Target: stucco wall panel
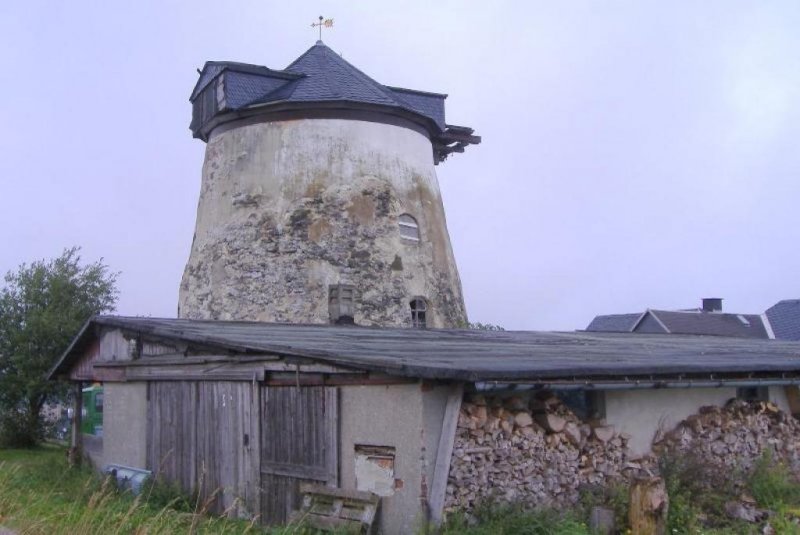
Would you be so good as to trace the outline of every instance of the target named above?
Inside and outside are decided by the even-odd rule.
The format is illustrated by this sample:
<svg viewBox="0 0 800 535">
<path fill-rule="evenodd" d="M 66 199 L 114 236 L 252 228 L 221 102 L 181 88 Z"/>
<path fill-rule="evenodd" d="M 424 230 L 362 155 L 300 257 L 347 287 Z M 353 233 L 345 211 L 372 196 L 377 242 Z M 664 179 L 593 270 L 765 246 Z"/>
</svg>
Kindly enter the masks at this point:
<svg viewBox="0 0 800 535">
<path fill-rule="evenodd" d="M 103 464 L 113 463 L 138 468 L 144 468 L 146 464 L 147 414 L 147 383 L 104 383 L 104 405 L 103 424 L 104 428 L 103 447 Z"/>
<path fill-rule="evenodd" d="M 736 396 L 736 388 L 691 388 L 689 389 L 665 389 L 618 391 L 607 391 L 606 396 L 606 421 L 620 432 L 631 435 L 628 445 L 633 455 L 643 455 L 649 453 L 652 441 L 659 429 L 667 431 L 674 428 L 676 424 L 690 415 L 698 412 L 699 408 L 706 405 L 724 406 L 727 401 Z"/>
<path fill-rule="evenodd" d="M 340 392 L 340 486 L 345 489 L 356 489 L 355 445 L 386 446 L 395 448 L 394 477 L 400 481 L 391 496 L 381 499 L 380 522 L 382 533 L 391 534 L 413 533 L 422 520 L 422 474 L 427 461 L 423 446 L 423 393 L 419 384 L 406 385 L 341 387 Z"/>
</svg>

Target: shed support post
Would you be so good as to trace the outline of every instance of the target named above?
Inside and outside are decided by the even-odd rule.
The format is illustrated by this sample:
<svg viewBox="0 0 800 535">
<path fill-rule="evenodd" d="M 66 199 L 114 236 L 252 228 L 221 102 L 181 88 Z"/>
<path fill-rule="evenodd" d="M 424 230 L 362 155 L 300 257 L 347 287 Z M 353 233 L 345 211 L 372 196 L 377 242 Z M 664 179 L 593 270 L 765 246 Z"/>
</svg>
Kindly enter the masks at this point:
<svg viewBox="0 0 800 535">
<path fill-rule="evenodd" d="M 82 397 L 82 382 L 76 382 L 74 392 L 75 398 L 73 404 L 73 413 L 71 439 L 71 446 L 69 452 L 69 461 L 72 466 L 80 466 L 83 456 L 83 443 L 81 427 L 83 402 Z"/>
<path fill-rule="evenodd" d="M 437 525 L 441 523 L 443 516 L 444 503 L 449 472 L 459 414 L 463 396 L 464 386 L 462 382 L 454 385 L 447 399 L 434 470 L 433 480 L 429 494 L 430 519 Z"/>
</svg>

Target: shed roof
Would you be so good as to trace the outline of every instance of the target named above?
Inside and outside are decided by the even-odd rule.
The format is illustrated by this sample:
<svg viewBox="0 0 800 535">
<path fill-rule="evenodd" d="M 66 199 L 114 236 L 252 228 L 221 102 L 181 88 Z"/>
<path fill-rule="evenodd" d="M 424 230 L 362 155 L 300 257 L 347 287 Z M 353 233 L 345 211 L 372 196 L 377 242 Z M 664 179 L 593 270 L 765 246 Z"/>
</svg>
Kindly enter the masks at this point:
<svg viewBox="0 0 800 535">
<path fill-rule="evenodd" d="M 582 379 L 590 377 L 667 376 L 702 374 L 764 374 L 770 376 L 800 373 L 800 343 L 736 338 L 619 333 L 440 330 L 424 330 L 199 320 L 98 316 L 88 322 L 51 372 L 50 378 L 65 375 L 79 356 L 80 350 L 95 336 L 93 326 L 117 328 L 133 335 L 198 344 L 233 353 L 266 353 L 289 357 L 300 357 L 331 364 L 407 377 L 471 381 L 534 381 L 548 379 Z"/>
</svg>

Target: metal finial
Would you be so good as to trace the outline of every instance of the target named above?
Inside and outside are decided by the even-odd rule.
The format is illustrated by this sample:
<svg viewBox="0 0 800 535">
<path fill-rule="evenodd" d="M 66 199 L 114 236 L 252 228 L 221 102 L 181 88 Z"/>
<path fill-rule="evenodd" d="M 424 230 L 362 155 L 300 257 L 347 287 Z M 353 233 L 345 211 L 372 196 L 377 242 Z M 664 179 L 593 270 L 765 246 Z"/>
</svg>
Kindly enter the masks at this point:
<svg viewBox="0 0 800 535">
<path fill-rule="evenodd" d="M 319 23 L 312 23 L 311 26 L 312 28 L 317 27 L 319 28 L 319 41 L 322 42 L 322 29 L 323 27 L 327 28 L 331 28 L 334 23 L 334 19 L 324 19 L 324 16 L 319 16 Z"/>
</svg>

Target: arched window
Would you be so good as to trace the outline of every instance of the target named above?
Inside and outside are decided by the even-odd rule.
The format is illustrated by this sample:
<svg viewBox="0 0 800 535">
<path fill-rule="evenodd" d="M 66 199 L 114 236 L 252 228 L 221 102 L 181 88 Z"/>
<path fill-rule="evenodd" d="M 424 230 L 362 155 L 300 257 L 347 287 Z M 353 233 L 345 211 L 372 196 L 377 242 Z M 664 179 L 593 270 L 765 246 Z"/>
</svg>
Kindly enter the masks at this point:
<svg viewBox="0 0 800 535">
<path fill-rule="evenodd" d="M 403 239 L 414 241 L 419 241 L 420 239 L 419 227 L 415 218 L 408 214 L 402 214 L 399 217 L 398 225 L 399 223 L 400 234 Z"/>
<path fill-rule="evenodd" d="M 419 328 L 423 329 L 427 327 L 426 319 L 427 309 L 427 302 L 422 298 L 414 298 L 410 303 L 412 326 L 415 328 Z"/>
</svg>

